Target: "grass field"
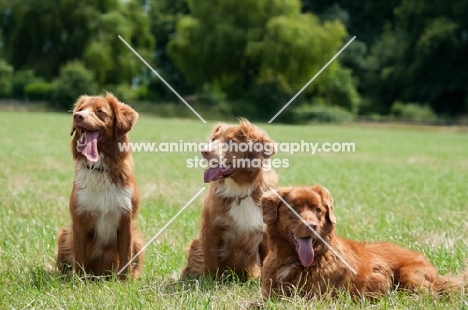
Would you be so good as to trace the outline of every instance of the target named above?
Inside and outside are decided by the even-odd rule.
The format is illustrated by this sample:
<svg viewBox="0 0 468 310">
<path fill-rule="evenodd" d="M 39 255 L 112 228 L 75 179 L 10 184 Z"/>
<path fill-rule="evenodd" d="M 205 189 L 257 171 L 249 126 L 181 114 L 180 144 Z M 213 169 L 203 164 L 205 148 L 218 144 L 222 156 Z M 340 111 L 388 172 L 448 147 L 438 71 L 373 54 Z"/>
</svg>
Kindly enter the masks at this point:
<svg viewBox="0 0 468 310">
<path fill-rule="evenodd" d="M 197 236 L 200 212 L 205 191 L 147 249 L 142 276 L 135 281 L 121 282 L 115 280 L 86 283 L 76 277 L 65 278 L 46 272 L 53 266 L 56 252 L 56 234 L 59 228 L 70 224 L 68 200 L 72 185 L 73 165 L 70 150 L 70 114 L 0 112 L 0 283 L 0 304 L 7 308 L 57 309 L 62 308 L 118 309 L 131 308 L 154 309 L 242 309 L 261 298 L 259 282 L 237 283 L 214 283 L 210 281 L 179 283 L 175 281 L 185 263 L 185 250 L 191 239 Z M 328 188 L 334 197 L 338 232 L 341 236 L 358 240 L 387 240 L 425 253 L 442 273 L 457 272 L 464 268 L 468 251 L 468 131 L 455 128 L 348 126 L 296 126 L 262 125 L 277 142 L 355 142 L 355 153 L 287 154 L 280 152 L 275 157 L 289 159 L 289 167 L 278 169 L 281 185 L 320 183 Z M 203 169 L 188 169 L 185 161 L 198 153 L 142 153 L 134 153 L 135 171 L 141 192 L 142 202 L 137 224 L 147 241 L 203 187 Z M 325 299 L 311 302 L 298 298 L 267 302 L 267 307 L 274 309 L 335 308 L 420 309 L 468 309 L 468 294 L 451 296 L 437 300 L 400 292 L 390 294 L 377 303 L 353 303 L 346 295 L 334 301 Z M 131 135 L 133 142 L 203 142 L 213 124 L 204 124 L 197 120 L 172 120 L 141 116 Z"/>
</svg>

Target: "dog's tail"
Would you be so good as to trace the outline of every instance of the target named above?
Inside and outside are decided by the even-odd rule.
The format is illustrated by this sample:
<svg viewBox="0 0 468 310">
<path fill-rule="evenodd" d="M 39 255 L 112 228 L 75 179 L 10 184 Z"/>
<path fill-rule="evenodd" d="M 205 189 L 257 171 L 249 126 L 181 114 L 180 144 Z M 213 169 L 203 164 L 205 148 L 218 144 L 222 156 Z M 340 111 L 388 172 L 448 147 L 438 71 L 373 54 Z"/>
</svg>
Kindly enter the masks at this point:
<svg viewBox="0 0 468 310">
<path fill-rule="evenodd" d="M 459 292 L 464 290 L 468 290 L 468 265 L 465 270 L 456 275 L 450 275 L 440 276 L 436 281 L 434 285 L 434 290 L 439 293 L 443 294 L 453 292 Z"/>
</svg>

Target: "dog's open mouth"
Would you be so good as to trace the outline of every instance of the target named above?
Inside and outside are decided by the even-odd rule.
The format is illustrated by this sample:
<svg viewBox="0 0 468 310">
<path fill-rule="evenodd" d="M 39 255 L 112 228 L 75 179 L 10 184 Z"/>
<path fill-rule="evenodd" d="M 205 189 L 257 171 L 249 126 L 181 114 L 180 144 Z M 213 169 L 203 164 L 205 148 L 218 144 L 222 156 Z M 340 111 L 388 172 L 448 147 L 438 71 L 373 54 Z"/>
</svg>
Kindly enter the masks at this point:
<svg viewBox="0 0 468 310">
<path fill-rule="evenodd" d="M 295 237 L 293 233 L 290 230 L 288 233 L 288 237 L 290 241 L 295 247 L 302 265 L 305 267 L 307 267 L 311 266 L 314 260 L 314 252 L 313 248 L 314 238 L 310 237 L 303 238 L 299 238 Z"/>
<path fill-rule="evenodd" d="M 225 167 L 215 166 L 217 167 L 210 167 L 204 171 L 204 181 L 205 183 L 209 183 L 214 180 L 217 180 L 229 177 L 230 175 L 234 173 L 237 168 L 231 166 L 233 165 L 230 164 Z"/>
<path fill-rule="evenodd" d="M 78 138 L 76 149 L 80 152 L 86 157 L 88 161 L 96 163 L 99 159 L 99 155 L 97 145 L 97 143 L 101 137 L 101 132 L 97 130 L 91 131 L 93 130 L 88 130 L 81 127 L 75 127 L 80 136 L 79 140 Z"/>
</svg>

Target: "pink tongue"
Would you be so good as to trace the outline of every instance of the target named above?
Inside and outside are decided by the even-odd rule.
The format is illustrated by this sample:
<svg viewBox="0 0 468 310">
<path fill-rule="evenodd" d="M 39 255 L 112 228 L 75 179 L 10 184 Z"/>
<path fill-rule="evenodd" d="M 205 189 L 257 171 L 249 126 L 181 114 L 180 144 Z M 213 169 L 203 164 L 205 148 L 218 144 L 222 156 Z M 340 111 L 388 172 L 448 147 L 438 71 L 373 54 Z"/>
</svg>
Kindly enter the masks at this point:
<svg viewBox="0 0 468 310">
<path fill-rule="evenodd" d="M 209 183 L 215 178 L 218 176 L 222 175 L 222 168 L 220 167 L 217 167 L 213 168 L 209 168 L 205 170 L 204 175 L 204 181 L 205 183 Z"/>
<path fill-rule="evenodd" d="M 91 162 L 97 162 L 99 158 L 99 156 L 97 148 L 97 141 L 99 137 L 100 133 L 99 131 L 85 131 L 84 135 L 85 135 L 84 147 L 82 151 L 82 154 Z"/>
<path fill-rule="evenodd" d="M 312 245 L 312 238 L 299 238 L 297 239 L 298 245 L 298 254 L 301 262 L 303 266 L 308 267 L 313 263 L 314 259 L 314 253 Z"/>
</svg>

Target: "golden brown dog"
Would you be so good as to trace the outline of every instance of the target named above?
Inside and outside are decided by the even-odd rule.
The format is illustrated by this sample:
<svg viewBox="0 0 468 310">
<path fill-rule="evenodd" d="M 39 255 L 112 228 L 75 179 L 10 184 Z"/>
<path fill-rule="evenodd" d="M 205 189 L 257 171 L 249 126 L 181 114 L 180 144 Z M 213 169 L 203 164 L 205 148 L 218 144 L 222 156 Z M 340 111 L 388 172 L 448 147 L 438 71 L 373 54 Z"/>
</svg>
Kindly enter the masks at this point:
<svg viewBox="0 0 468 310">
<path fill-rule="evenodd" d="M 304 220 L 299 219 L 275 193 L 267 193 L 261 200 L 270 250 L 264 262 L 262 273 L 262 287 L 264 296 L 291 295 L 296 294 L 309 297 L 319 296 L 326 293 L 334 294 L 339 291 L 348 290 L 352 296 L 376 297 L 396 288 L 405 289 L 417 292 L 430 292 L 435 294 L 450 291 L 457 291 L 468 282 L 468 268 L 463 274 L 451 277 L 438 275 L 436 269 L 423 254 L 403 248 L 393 243 L 370 243 L 347 240 L 335 235 L 335 218 L 332 198 L 327 189 L 319 185 L 311 187 L 292 187 L 279 189 L 278 193 L 286 203 L 294 209 Z M 313 229 L 354 269 L 355 273 L 312 232 L 305 223 Z"/>
<path fill-rule="evenodd" d="M 75 164 L 74 182 L 69 205 L 72 222 L 71 229 L 61 229 L 58 234 L 58 244 L 57 267 L 62 271 L 67 271 L 71 267 L 79 274 L 84 272 L 99 276 L 106 275 L 120 271 L 142 247 L 142 240 L 135 226 L 134 220 L 139 208 L 139 193 L 133 171 L 133 160 L 130 152 L 121 150 L 118 145 L 129 142 L 127 134 L 137 120 L 138 114 L 129 106 L 120 102 L 110 93 L 105 97 L 81 96 L 74 105 L 71 148 Z M 129 274 L 135 278 L 140 271 L 143 257 L 141 255 L 118 276 L 123 279 Z"/>
<path fill-rule="evenodd" d="M 265 254 L 264 233 L 260 199 L 266 189 L 270 187 L 276 187 L 277 181 L 277 174 L 271 169 L 264 169 L 265 160 L 275 153 L 273 142 L 265 132 L 245 120 L 241 120 L 239 125 L 233 125 L 219 124 L 215 126 L 209 140 L 209 146 L 202 151 L 202 155 L 208 161 L 210 166 L 205 172 L 204 179 L 205 183 L 211 183 L 208 195 L 205 200 L 202 215 L 201 228 L 199 239 L 193 240 L 189 248 L 188 263 L 182 273 L 182 278 L 187 276 L 196 277 L 209 275 L 216 278 L 228 272 L 233 272 L 242 280 L 260 275 L 261 264 Z"/>
</svg>

